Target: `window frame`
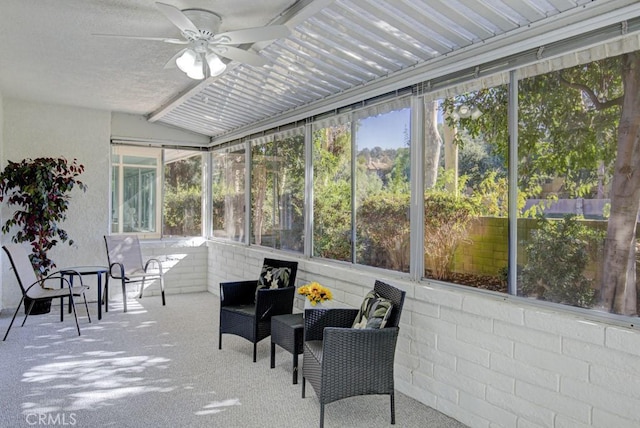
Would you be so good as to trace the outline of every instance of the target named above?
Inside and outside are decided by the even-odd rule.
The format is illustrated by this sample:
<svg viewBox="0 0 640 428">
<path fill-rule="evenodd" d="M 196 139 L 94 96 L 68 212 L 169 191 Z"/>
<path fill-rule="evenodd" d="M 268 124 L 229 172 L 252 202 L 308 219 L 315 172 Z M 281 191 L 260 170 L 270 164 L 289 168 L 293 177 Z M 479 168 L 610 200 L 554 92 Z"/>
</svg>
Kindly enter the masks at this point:
<svg viewBox="0 0 640 428">
<path fill-rule="evenodd" d="M 162 149 L 152 149 L 139 147 L 119 145 L 111 145 L 110 170 L 110 211 L 109 232 L 114 235 L 125 234 L 136 235 L 142 239 L 156 239 L 162 237 L 162 215 L 163 175 L 163 153 Z M 118 219 L 124 219 L 124 169 L 128 167 L 136 167 L 151 170 L 155 170 L 156 174 L 155 178 L 154 207 L 155 211 L 154 215 L 155 231 L 139 232 L 124 232 L 124 222 L 118 220 L 118 230 L 113 230 L 113 216 L 117 210 Z M 152 159 L 156 161 L 155 166 L 148 166 L 136 164 L 129 164 L 124 162 L 124 156 L 134 156 Z M 114 201 L 114 169 L 117 169 L 117 201 Z M 153 150 L 157 150 L 156 156 L 150 156 Z M 113 160 L 117 155 L 117 162 Z M 112 206 L 115 202 L 116 206 Z"/>
<path fill-rule="evenodd" d="M 600 40 L 598 44 L 593 46 L 577 43 L 563 42 L 554 52 L 554 56 L 545 59 L 523 52 L 518 55 L 517 67 L 498 66 L 491 70 L 491 63 L 475 66 L 476 73 L 465 75 L 461 72 L 439 77 L 433 80 L 412 85 L 411 108 L 411 175 L 415 178 L 410 181 L 411 189 L 411 239 L 410 279 L 418 283 L 439 282 L 452 287 L 459 287 L 454 283 L 424 278 L 423 236 L 424 232 L 424 182 L 416 177 L 424 177 L 424 167 L 421 161 L 424 157 L 424 149 L 420 143 L 423 139 L 424 100 L 438 99 L 501 84 L 509 85 L 508 104 L 509 152 L 506 161 L 509 165 L 518 165 L 518 108 L 517 103 L 518 95 L 517 82 L 529 73 L 538 72 L 545 62 L 555 65 L 561 64 L 565 57 L 580 58 L 607 51 L 610 44 L 612 50 L 607 56 L 619 56 L 627 45 L 623 42 L 611 38 Z M 315 129 L 343 122 L 352 122 L 357 110 L 368 103 L 375 104 L 372 98 L 351 105 L 337 106 L 315 116 L 306 118 L 305 149 L 305 197 L 306 201 L 305 220 L 305 230 L 309 239 L 305 239 L 305 256 L 334 263 L 356 265 L 359 270 L 384 270 L 386 275 L 406 277 L 403 273 L 376 267 L 358 264 L 355 259 L 347 261 L 330 259 L 314 255 L 314 214 L 313 210 L 314 198 L 313 179 L 314 175 L 313 134 Z M 518 173 L 517 168 L 510 167 L 508 171 L 509 188 L 508 217 L 508 266 L 517 266 L 517 220 L 517 191 Z M 500 294 L 501 298 L 523 300 L 529 303 L 569 311 L 575 311 L 597 318 L 625 318 L 629 317 L 592 310 L 586 310 L 552 302 L 534 301 L 517 295 L 517 269 L 511 268 L 507 271 L 509 288 L 504 294 Z M 245 245 L 249 245 L 251 219 L 249 214 L 245 227 Z M 249 179 L 245 183 L 246 197 L 250 197 L 251 185 Z M 461 287 L 481 293 L 492 293 L 467 286 Z M 637 44 L 640 36 L 631 34 L 628 38 Z M 397 93 L 389 98 L 397 100 L 403 96 Z M 352 214 L 358 207 L 351 205 Z M 478 70 L 487 69 L 481 76 Z M 252 168 L 248 159 L 248 172 Z M 355 151 L 352 155 L 352 163 L 356 155 Z M 352 143 L 356 135 L 352 132 Z M 568 63 L 562 68 L 569 68 Z M 352 173 L 351 180 L 356 176 Z"/>
</svg>

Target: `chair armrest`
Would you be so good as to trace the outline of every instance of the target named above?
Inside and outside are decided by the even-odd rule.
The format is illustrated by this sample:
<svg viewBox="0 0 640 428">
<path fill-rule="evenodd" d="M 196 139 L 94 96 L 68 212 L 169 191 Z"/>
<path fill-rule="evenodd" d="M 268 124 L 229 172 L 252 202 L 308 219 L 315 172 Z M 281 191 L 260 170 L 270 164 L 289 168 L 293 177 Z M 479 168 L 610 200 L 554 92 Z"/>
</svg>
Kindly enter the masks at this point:
<svg viewBox="0 0 640 428">
<path fill-rule="evenodd" d="M 256 315 L 258 320 L 265 320 L 269 319 L 273 316 L 292 313 L 294 296 L 295 294 L 295 287 L 291 286 L 292 287 L 287 287 L 272 289 L 265 288 L 259 289 L 256 301 Z"/>
<path fill-rule="evenodd" d="M 220 282 L 220 306 L 231 306 L 245 304 L 253 304 L 255 297 L 255 291 L 258 284 L 257 280 L 251 280 L 247 281 L 225 282 Z"/>
<path fill-rule="evenodd" d="M 326 309 L 306 309 L 304 317 L 304 341 L 317 340 L 322 340 L 324 329 L 328 327 L 351 328 L 359 309 L 341 308 L 328 308 Z"/>
<path fill-rule="evenodd" d="M 28 286 L 25 290 L 25 295 L 31 298 L 38 299 L 49 297 L 53 298 L 57 297 L 61 297 L 61 292 L 66 289 L 68 289 L 68 294 L 71 295 L 76 287 L 72 287 L 71 283 L 67 277 L 56 272 L 44 278 L 38 280 Z M 36 286 L 42 289 L 37 296 L 29 295 L 29 292 Z M 56 287 L 44 287 L 46 281 L 56 280 Z"/>
<path fill-rule="evenodd" d="M 85 287 L 83 279 L 83 275 L 77 271 L 73 269 L 63 269 L 58 271 L 57 271 L 50 274 L 46 277 L 41 280 L 42 284 L 43 284 L 47 281 L 54 279 L 65 281 L 70 288 L 79 286 L 73 286 L 69 280 L 64 276 L 70 275 L 74 275 L 79 279 L 80 283 L 79 287 Z"/>
<path fill-rule="evenodd" d="M 123 263 L 115 262 L 110 264 L 109 269 L 109 274 L 112 278 L 117 279 L 121 279 L 125 278 L 125 271 Z M 116 269 L 116 273 L 114 276 L 114 266 Z"/>
<path fill-rule="evenodd" d="M 375 385 L 393 385 L 393 367 L 399 327 L 376 329 L 328 328 L 324 330 L 322 368 L 324 385 L 360 384 L 363 380 Z"/>
<path fill-rule="evenodd" d="M 151 258 L 149 259 L 148 259 L 144 266 L 144 269 L 145 273 L 147 272 L 150 264 L 152 264 L 152 263 L 156 265 L 160 276 L 163 276 L 163 268 L 161 262 L 156 258 Z"/>
</svg>

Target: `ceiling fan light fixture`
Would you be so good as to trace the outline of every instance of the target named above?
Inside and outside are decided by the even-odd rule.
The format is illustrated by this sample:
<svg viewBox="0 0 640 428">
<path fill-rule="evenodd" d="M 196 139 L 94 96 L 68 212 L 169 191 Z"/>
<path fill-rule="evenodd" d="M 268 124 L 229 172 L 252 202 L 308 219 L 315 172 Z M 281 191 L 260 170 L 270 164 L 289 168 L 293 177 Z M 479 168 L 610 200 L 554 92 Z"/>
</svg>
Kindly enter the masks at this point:
<svg viewBox="0 0 640 428">
<path fill-rule="evenodd" d="M 176 64 L 180 70 L 188 74 L 194 66 L 197 59 L 197 55 L 192 49 L 187 49 L 181 56 L 176 59 Z"/>
<path fill-rule="evenodd" d="M 214 53 L 210 53 L 206 55 L 206 60 L 209 67 L 209 71 L 211 76 L 217 76 L 224 72 L 226 68 L 226 64 Z"/>
<path fill-rule="evenodd" d="M 197 58 L 193 64 L 186 72 L 187 76 L 195 80 L 200 80 L 204 79 L 205 75 L 203 67 L 203 62 L 201 58 Z"/>
<path fill-rule="evenodd" d="M 177 67 L 191 78 L 200 80 L 213 76 L 217 76 L 225 72 L 227 62 L 232 61 L 256 67 L 263 66 L 269 63 L 267 59 L 248 49 L 244 45 L 287 37 L 290 33 L 290 29 L 284 25 L 269 25 L 262 27 L 248 28 L 218 33 L 222 18 L 214 12 L 203 9 L 189 9 L 181 10 L 170 4 L 156 2 L 157 8 L 173 25 L 179 29 L 182 35 L 182 39 L 138 36 L 104 35 L 130 39 L 156 40 L 179 45 L 188 45 L 188 47 L 177 53 L 165 64 L 165 68 L 172 68 L 174 60 Z"/>
</svg>

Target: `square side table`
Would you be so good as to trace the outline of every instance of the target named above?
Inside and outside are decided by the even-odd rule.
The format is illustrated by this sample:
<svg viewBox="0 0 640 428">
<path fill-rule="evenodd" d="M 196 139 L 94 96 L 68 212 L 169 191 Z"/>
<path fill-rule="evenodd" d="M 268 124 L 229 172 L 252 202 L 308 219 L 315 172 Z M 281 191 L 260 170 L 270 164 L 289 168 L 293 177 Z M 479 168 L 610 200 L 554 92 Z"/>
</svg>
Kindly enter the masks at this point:
<svg viewBox="0 0 640 428">
<path fill-rule="evenodd" d="M 293 384 L 298 384 L 298 355 L 303 353 L 303 333 L 304 325 L 302 313 L 288 314 L 275 316 L 271 318 L 271 368 L 275 368 L 275 348 L 276 344 L 293 354 Z"/>
</svg>

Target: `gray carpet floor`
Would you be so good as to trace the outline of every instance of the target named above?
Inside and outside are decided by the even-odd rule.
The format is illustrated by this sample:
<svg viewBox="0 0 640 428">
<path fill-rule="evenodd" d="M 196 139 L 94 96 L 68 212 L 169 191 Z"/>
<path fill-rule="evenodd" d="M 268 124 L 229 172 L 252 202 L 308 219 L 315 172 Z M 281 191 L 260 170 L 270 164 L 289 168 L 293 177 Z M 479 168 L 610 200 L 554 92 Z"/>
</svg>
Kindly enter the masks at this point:
<svg viewBox="0 0 640 428">
<path fill-rule="evenodd" d="M 128 312 L 123 314 L 121 303 L 111 302 L 110 311 L 97 321 L 97 303 L 89 303 L 93 322 L 89 325 L 84 306 L 79 305 L 81 336 L 77 335 L 72 315 L 65 314 L 64 322 L 59 322 L 59 308 L 56 304 L 49 315 L 29 316 L 24 327 L 20 327 L 22 308 L 6 342 L 0 342 L 0 404 L 0 427 L 66 426 L 91 427 L 318 427 L 319 404 L 311 386 L 307 384 L 307 398 L 301 399 L 301 386 L 292 384 L 292 356 L 281 348 L 277 348 L 275 369 L 270 369 L 269 338 L 258 345 L 258 361 L 252 364 L 252 344 L 244 339 L 229 335 L 223 335 L 223 350 L 217 350 L 218 298 L 210 293 L 167 295 L 167 306 L 163 307 L 159 296 L 146 297 L 140 300 L 129 299 Z M 325 427 L 389 427 L 389 400 L 387 396 L 367 396 L 350 398 L 326 405 Z M 396 393 L 396 427 L 464 427 L 460 423 L 402 394 Z M 0 315 L 0 333 L 4 334 L 14 311 L 4 310 Z"/>
</svg>

